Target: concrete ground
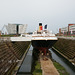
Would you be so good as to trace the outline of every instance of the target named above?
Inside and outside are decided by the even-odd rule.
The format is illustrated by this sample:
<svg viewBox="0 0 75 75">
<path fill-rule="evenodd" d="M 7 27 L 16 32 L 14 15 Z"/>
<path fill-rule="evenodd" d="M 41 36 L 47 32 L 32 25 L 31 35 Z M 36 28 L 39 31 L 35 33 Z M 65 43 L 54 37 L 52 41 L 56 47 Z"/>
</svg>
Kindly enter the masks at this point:
<svg viewBox="0 0 75 75">
<path fill-rule="evenodd" d="M 52 62 L 51 59 L 45 56 L 40 55 L 40 60 L 42 72 L 42 75 L 59 75 L 58 71 L 57 71 Z"/>
</svg>

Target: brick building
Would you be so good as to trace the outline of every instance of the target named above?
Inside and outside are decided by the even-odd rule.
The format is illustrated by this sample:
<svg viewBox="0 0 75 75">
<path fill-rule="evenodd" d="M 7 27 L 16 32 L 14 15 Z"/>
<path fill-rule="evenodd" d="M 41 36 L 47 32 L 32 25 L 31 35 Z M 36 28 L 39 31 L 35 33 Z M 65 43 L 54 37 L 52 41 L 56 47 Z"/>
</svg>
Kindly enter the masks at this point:
<svg viewBox="0 0 75 75">
<path fill-rule="evenodd" d="M 75 36 L 75 24 L 68 24 L 68 26 L 63 28 L 59 28 L 59 35 L 66 35 Z"/>
</svg>

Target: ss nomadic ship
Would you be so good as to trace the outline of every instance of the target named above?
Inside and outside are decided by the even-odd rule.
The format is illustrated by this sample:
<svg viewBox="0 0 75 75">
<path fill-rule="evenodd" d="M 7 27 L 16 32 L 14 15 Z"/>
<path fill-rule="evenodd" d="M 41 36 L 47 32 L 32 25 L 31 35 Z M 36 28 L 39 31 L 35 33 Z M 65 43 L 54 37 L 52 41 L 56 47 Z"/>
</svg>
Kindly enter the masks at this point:
<svg viewBox="0 0 75 75">
<path fill-rule="evenodd" d="M 41 51 L 45 54 L 43 55 L 46 55 L 49 48 L 51 48 L 58 39 L 57 38 L 55 35 L 56 34 L 52 34 L 54 33 L 48 31 L 47 29 L 47 25 L 44 26 L 44 30 L 42 24 L 43 23 L 39 23 L 39 30 L 38 30 L 34 32 L 33 31 L 31 42 L 32 42 L 32 46 L 40 51 Z"/>
<path fill-rule="evenodd" d="M 47 28 L 47 25 L 44 26 L 44 30 L 42 24 L 43 23 L 39 23 L 39 29 L 33 32 L 33 34 L 21 34 L 21 36 L 19 37 L 11 37 L 11 41 L 14 41 L 12 42 L 17 41 L 31 41 L 33 47 L 37 49 L 43 53 L 45 54 L 43 55 L 46 55 L 48 51 L 49 47 L 50 49 L 58 39 L 57 38 L 55 35 L 55 33 L 54 35 L 51 31 L 49 32 Z"/>
</svg>

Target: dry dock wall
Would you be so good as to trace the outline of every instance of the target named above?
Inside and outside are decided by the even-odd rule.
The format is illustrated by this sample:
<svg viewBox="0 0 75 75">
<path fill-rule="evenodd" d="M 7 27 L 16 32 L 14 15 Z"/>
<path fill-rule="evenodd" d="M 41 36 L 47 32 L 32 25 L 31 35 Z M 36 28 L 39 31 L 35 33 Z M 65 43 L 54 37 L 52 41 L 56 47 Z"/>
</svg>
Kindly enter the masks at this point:
<svg viewBox="0 0 75 75">
<path fill-rule="evenodd" d="M 58 39 L 58 40 L 54 45 L 53 47 L 54 49 L 55 50 L 67 59 L 74 65 L 75 65 L 75 40 L 63 39 L 62 38 Z"/>
<path fill-rule="evenodd" d="M 11 75 L 12 72 L 18 63 L 21 59 L 24 54 L 30 43 L 31 42 L 0 42 L 0 75 Z"/>
</svg>

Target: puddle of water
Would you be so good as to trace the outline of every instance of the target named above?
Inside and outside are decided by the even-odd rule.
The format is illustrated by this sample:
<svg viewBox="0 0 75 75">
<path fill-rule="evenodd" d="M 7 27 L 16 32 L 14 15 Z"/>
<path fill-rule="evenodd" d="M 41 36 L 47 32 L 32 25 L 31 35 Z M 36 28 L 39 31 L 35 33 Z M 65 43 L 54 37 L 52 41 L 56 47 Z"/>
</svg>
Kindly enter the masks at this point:
<svg viewBox="0 0 75 75">
<path fill-rule="evenodd" d="M 75 75 L 75 71 L 73 71 L 71 67 L 68 63 L 69 62 L 65 60 L 67 59 L 65 59 L 58 54 L 54 51 L 51 49 L 50 50 L 52 54 L 52 58 L 63 66 L 70 75 Z"/>
</svg>

